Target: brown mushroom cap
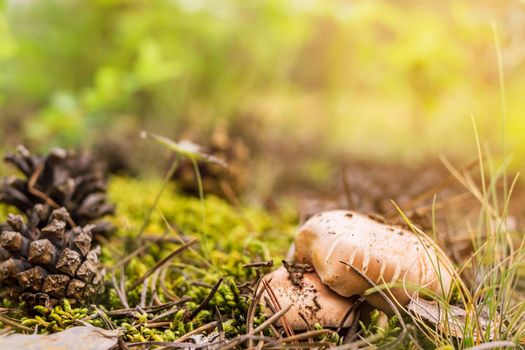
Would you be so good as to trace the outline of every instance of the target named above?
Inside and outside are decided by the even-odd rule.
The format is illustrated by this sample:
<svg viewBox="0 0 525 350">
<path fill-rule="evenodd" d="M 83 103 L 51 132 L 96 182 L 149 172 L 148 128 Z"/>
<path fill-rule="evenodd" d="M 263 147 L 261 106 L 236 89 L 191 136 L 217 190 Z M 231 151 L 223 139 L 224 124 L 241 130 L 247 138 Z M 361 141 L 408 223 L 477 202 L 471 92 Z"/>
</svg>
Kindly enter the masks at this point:
<svg viewBox="0 0 525 350">
<path fill-rule="evenodd" d="M 266 276 L 264 278 L 268 283 L 279 304 L 281 309 L 285 308 L 289 305 L 293 305 L 283 317 L 291 328 L 297 330 L 302 330 L 307 329 L 317 323 L 319 323 L 325 327 L 334 328 L 338 326 L 353 303 L 351 299 L 342 297 L 323 284 L 316 273 L 304 273 L 298 285 L 292 282 L 288 271 L 283 266 Z M 344 325 L 346 327 L 350 326 L 354 318 L 353 312 L 346 319 Z M 271 300 L 270 296 L 267 290 L 262 294 L 262 300 L 266 299 Z M 268 306 L 264 312 L 269 315 L 274 314 Z M 304 321 L 299 312 L 305 317 Z"/>
<path fill-rule="evenodd" d="M 378 285 L 395 282 L 397 287 L 388 289 L 400 304 L 407 304 L 418 287 L 424 287 L 439 295 L 446 295 L 450 291 L 452 280 L 452 265 L 441 250 L 427 238 L 396 226 L 384 224 L 358 213 L 344 210 L 334 210 L 317 214 L 308 220 L 300 229 L 295 239 L 296 251 L 296 260 L 301 263 L 307 263 L 313 266 L 323 282 L 339 294 L 343 296 L 361 295 L 371 287 L 358 273 L 344 263 L 348 264 L 367 276 Z M 387 312 L 393 311 L 379 294 L 375 293 L 367 298 L 368 303 Z"/>
</svg>

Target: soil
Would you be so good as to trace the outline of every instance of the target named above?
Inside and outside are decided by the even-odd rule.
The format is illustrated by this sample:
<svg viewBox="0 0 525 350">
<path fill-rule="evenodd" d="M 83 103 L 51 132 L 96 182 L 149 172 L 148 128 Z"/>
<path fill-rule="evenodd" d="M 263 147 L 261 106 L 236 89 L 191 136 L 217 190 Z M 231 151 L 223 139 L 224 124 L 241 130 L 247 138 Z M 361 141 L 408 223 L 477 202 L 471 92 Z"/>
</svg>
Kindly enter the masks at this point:
<svg viewBox="0 0 525 350">
<path fill-rule="evenodd" d="M 293 285 L 297 286 L 302 289 L 303 285 L 301 282 L 305 273 L 315 272 L 313 266 L 306 264 L 301 264 L 294 262 L 288 262 L 284 260 L 282 262 L 284 267 L 286 268 L 289 274 L 289 278 Z"/>
</svg>

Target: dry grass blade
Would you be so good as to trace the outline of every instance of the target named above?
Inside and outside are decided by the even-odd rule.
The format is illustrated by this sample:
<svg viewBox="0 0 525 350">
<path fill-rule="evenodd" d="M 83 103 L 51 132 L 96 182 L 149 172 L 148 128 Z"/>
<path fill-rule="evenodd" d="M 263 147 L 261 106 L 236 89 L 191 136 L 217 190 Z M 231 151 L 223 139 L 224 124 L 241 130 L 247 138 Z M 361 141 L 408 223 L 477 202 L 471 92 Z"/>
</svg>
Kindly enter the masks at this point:
<svg viewBox="0 0 525 350">
<path fill-rule="evenodd" d="M 290 344 L 281 344 L 274 346 L 265 346 L 264 349 L 272 350 L 285 349 L 320 349 L 329 348 L 332 344 L 328 342 L 317 342 L 313 343 L 301 342 L 302 343 Z"/>
<path fill-rule="evenodd" d="M 179 311 L 179 309 L 178 307 L 174 307 L 174 308 L 163 313 L 150 320 L 149 322 L 153 322 L 158 321 Z"/>
<path fill-rule="evenodd" d="M 166 218 L 162 211 L 158 209 L 157 211 L 161 218 L 163 222 L 166 226 L 170 232 L 174 233 L 176 239 L 178 243 L 183 244 L 187 243 L 192 239 L 185 235 L 183 231 L 176 223 L 170 223 Z M 195 250 L 193 248 L 189 248 L 189 250 L 193 255 L 204 263 L 207 267 L 211 267 L 212 265 L 211 263 Z M 164 235 L 161 237 L 164 238 Z"/>
<path fill-rule="evenodd" d="M 420 207 L 416 207 L 412 209 L 406 211 L 405 214 L 408 218 L 415 214 L 421 215 L 425 215 L 430 213 L 430 212 L 439 210 L 444 208 L 448 205 L 456 203 L 456 204 L 466 200 L 472 198 L 472 193 L 467 191 L 462 193 L 442 199 L 431 204 L 425 205 Z M 396 217 L 398 213 L 387 216 L 387 220 L 392 220 Z"/>
<path fill-rule="evenodd" d="M 61 206 L 43 192 L 36 188 L 36 183 L 40 175 L 43 171 L 44 169 L 45 163 L 41 162 L 43 163 L 39 164 L 30 178 L 28 182 L 28 191 L 35 196 L 40 198 L 45 201 L 48 205 L 55 209 L 59 208 Z"/>
<path fill-rule="evenodd" d="M 116 272 L 114 271 L 112 271 L 112 281 L 113 287 L 123 307 L 129 309 L 129 305 L 126 297 L 122 290 L 120 288 L 116 280 Z"/>
<path fill-rule="evenodd" d="M 134 348 L 147 349 L 159 347 L 164 347 L 161 349 L 196 349 L 209 348 L 213 346 L 218 344 L 217 342 L 211 343 L 204 343 L 198 344 L 187 342 L 175 342 L 153 341 L 146 341 L 142 342 L 135 342 L 126 344 L 127 348 Z M 119 350 L 119 344 L 109 349 L 110 350 Z"/>
<path fill-rule="evenodd" d="M 191 336 L 205 332 L 213 329 L 218 326 L 217 325 L 217 321 L 213 321 L 209 323 L 195 329 L 194 330 L 187 333 L 176 340 L 176 342 L 182 342 L 187 340 L 191 338 Z"/>
<path fill-rule="evenodd" d="M 370 345 L 379 340 L 384 336 L 378 333 L 377 333 L 365 338 L 363 338 L 354 342 L 346 344 L 344 344 L 334 347 L 331 348 L 331 350 L 349 350 L 358 349 L 363 346 L 365 346 L 368 348 L 374 348 Z"/>
<path fill-rule="evenodd" d="M 344 325 L 349 316 L 353 313 L 353 311 L 357 309 L 366 299 L 366 298 L 362 296 L 355 300 L 354 298 L 355 301 L 347 311 L 339 323 L 338 327 L 336 332 L 339 332 Z"/>
<path fill-rule="evenodd" d="M 282 344 L 294 342 L 319 336 L 327 334 L 331 334 L 335 332 L 334 331 L 327 329 L 322 329 L 318 330 L 314 330 L 306 332 L 292 336 L 280 339 L 277 343 Z M 298 344 L 293 344 L 296 345 Z"/>
<path fill-rule="evenodd" d="M 349 267 L 356 273 L 361 277 L 384 299 L 397 317 L 403 329 L 406 329 L 406 325 L 398 309 L 394 303 L 390 298 L 390 297 L 386 295 L 379 286 L 372 281 L 368 276 L 352 265 L 344 261 L 338 261 L 341 263 Z"/>
<path fill-rule="evenodd" d="M 463 309 L 459 307 L 451 305 L 441 305 L 435 301 L 429 301 L 418 298 L 412 300 L 409 304 L 407 308 L 409 312 L 415 315 L 419 318 L 426 320 L 442 330 L 445 334 L 449 334 L 458 338 L 463 338 L 466 326 L 467 312 Z M 489 326 L 489 321 L 485 315 L 479 315 L 478 313 L 476 322 L 481 329 L 476 331 L 474 334 L 474 339 L 480 339 L 488 326 Z"/>
<path fill-rule="evenodd" d="M 243 265 L 243 268 L 248 268 L 267 267 L 272 267 L 273 265 L 273 260 L 268 260 L 270 261 L 256 262 L 248 263 Z"/>
<path fill-rule="evenodd" d="M 481 344 L 473 347 L 466 348 L 465 350 L 486 350 L 490 349 L 510 347 L 513 348 L 518 346 L 514 343 L 510 341 L 493 341 L 495 342 L 490 342 Z"/>
<path fill-rule="evenodd" d="M 281 306 L 277 299 L 273 290 L 269 284 L 264 278 L 262 281 L 266 289 L 271 301 L 274 306 L 275 310 L 278 311 L 281 309 Z M 288 337 L 294 335 L 292 330 L 287 321 L 285 317 L 283 317 L 282 322 L 281 322 L 285 331 Z"/>
<path fill-rule="evenodd" d="M 224 342 L 225 338 L 224 328 L 222 316 L 218 306 L 215 306 L 215 309 L 216 313 L 215 313 L 217 325 L 217 331 L 219 334 L 219 340 Z"/>
<path fill-rule="evenodd" d="M 252 331 L 251 334 L 254 334 L 264 330 L 265 329 L 270 325 L 273 324 L 286 314 L 286 312 L 288 312 L 292 305 L 288 305 L 273 315 L 268 319 Z"/>
<path fill-rule="evenodd" d="M 7 317 L 0 315 L 0 322 L 1 322 L 8 325 L 12 327 L 20 330 L 26 332 L 31 332 L 31 334 L 34 330 L 33 329 L 23 325 L 8 317 Z"/>
<path fill-rule="evenodd" d="M 189 297 L 184 297 L 178 300 L 170 302 L 155 306 L 151 306 L 143 308 L 144 311 L 148 313 L 155 313 L 169 308 L 173 306 L 179 305 L 187 302 L 192 299 Z M 136 311 L 136 308 L 126 308 L 124 309 L 113 310 L 106 312 L 107 315 L 114 316 L 120 316 L 127 315 Z"/>
<path fill-rule="evenodd" d="M 193 320 L 193 318 L 197 316 L 197 314 L 207 306 L 211 300 L 218 290 L 223 280 L 222 276 L 215 284 L 203 302 L 196 307 L 191 313 L 186 320 L 186 321 L 190 322 L 189 321 Z"/>
<path fill-rule="evenodd" d="M 161 288 L 164 295 L 164 296 L 173 301 L 175 301 L 180 300 L 178 296 L 172 293 L 166 285 L 166 279 L 168 271 L 167 267 L 161 268 L 160 275 L 159 283 Z"/>
<path fill-rule="evenodd" d="M 142 224 L 136 237 L 138 239 L 144 232 L 151 218 L 153 211 L 156 207 L 159 201 L 161 196 L 170 180 L 174 174 L 178 166 L 179 159 L 178 155 L 173 161 L 169 169 L 164 177 L 160 188 L 156 195 L 153 205 L 149 208 L 148 212 Z"/>
<path fill-rule="evenodd" d="M 356 210 L 357 208 L 354 198 L 352 189 L 350 183 L 348 182 L 347 171 L 347 166 L 343 164 L 341 173 L 342 175 L 342 183 L 345 196 L 347 203 L 347 208 L 350 210 Z"/>
<path fill-rule="evenodd" d="M 148 138 L 153 140 L 169 149 L 173 151 L 177 154 L 190 159 L 194 161 L 200 161 L 209 163 L 217 165 L 225 168 L 229 165 L 225 161 L 219 158 L 204 152 L 203 151 L 202 147 L 188 140 L 184 140 L 176 142 L 166 137 L 159 135 L 151 133 L 142 132 L 141 135 L 144 138 Z"/>
<path fill-rule="evenodd" d="M 110 268 L 112 272 L 128 263 L 130 261 L 135 257 L 139 255 L 143 252 L 147 250 L 151 245 L 151 243 L 150 243 L 143 245 L 136 249 L 130 253 L 124 256 L 119 260 L 115 263 L 116 264 Z"/>
<path fill-rule="evenodd" d="M 257 305 L 258 305 L 262 296 L 267 287 L 263 284 L 259 291 L 258 288 L 259 284 L 260 285 L 262 279 L 259 279 L 256 285 L 255 291 L 252 293 L 256 296 L 254 297 L 252 296 L 250 304 L 248 309 L 246 321 L 246 326 L 248 333 L 252 333 L 253 329 L 253 323 L 255 315 Z M 252 348 L 253 346 L 252 340 L 250 340 L 249 343 L 248 348 Z"/>
<path fill-rule="evenodd" d="M 456 180 L 455 176 L 451 173 L 437 184 L 427 189 L 423 192 L 417 195 L 412 198 L 407 202 L 401 205 L 405 208 L 411 208 L 417 203 L 433 196 L 452 182 Z M 479 162 L 478 157 L 469 162 L 462 168 L 459 171 L 463 173 L 471 171 Z M 387 216 L 394 215 L 398 214 L 394 207 L 392 212 L 388 213 Z"/>
<path fill-rule="evenodd" d="M 143 308 L 146 306 L 146 302 L 147 290 L 149 278 L 147 278 L 143 281 L 140 296 L 139 308 Z"/>
<path fill-rule="evenodd" d="M 161 328 L 165 327 L 167 328 L 170 326 L 171 322 L 172 321 L 160 321 L 158 322 L 148 322 L 144 324 L 145 327 L 150 328 Z"/>
<path fill-rule="evenodd" d="M 179 247 L 172 252 L 167 256 L 161 260 L 150 269 L 142 276 L 134 282 L 130 289 L 131 291 L 143 283 L 146 278 L 147 278 L 157 270 L 163 266 L 167 263 L 177 255 L 182 252 L 189 248 L 198 242 L 198 239 L 194 239 Z"/>
<path fill-rule="evenodd" d="M 263 323 L 245 335 L 238 336 L 222 346 L 221 349 L 224 350 L 230 349 L 235 347 L 250 339 L 249 337 L 257 333 L 261 332 L 276 322 L 282 317 L 289 311 L 292 305 L 288 305 L 288 306 L 282 309 L 263 322 Z M 255 339 L 257 338 L 252 338 Z M 273 338 L 272 341 L 273 343 Z"/>
</svg>

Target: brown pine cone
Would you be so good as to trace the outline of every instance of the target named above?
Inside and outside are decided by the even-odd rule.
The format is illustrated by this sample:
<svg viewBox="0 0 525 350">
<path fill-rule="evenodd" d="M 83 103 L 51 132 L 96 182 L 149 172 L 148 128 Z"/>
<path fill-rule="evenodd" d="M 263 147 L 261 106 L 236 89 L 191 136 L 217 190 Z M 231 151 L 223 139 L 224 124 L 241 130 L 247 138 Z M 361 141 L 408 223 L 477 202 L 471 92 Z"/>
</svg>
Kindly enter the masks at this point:
<svg viewBox="0 0 525 350">
<path fill-rule="evenodd" d="M 1 225 L 2 230 L 0 236 L 0 289 L 14 297 L 19 296 L 31 306 L 38 304 L 47 306 L 56 304 L 61 298 L 68 298 L 74 304 L 84 304 L 104 290 L 103 280 L 105 272 L 99 260 L 100 247 L 93 247 L 92 224 L 82 227 L 76 226 L 65 208 L 60 208 L 50 212 L 42 205 L 36 205 L 31 211 L 29 220 L 25 222 L 21 215 L 9 214 L 6 224 Z"/>
<path fill-rule="evenodd" d="M 81 226 L 93 223 L 96 225 L 93 231 L 97 234 L 108 234 L 113 228 L 106 223 L 94 223 L 98 219 L 114 212 L 114 206 L 108 202 L 106 192 L 106 180 L 102 168 L 87 154 L 79 154 L 61 149 L 53 149 L 48 155 L 42 156 L 32 154 L 24 146 L 19 146 L 16 153 L 10 153 L 5 156 L 5 161 L 13 165 L 23 174 L 25 178 L 20 178 L 12 176 L 4 178 L 3 184 L 0 189 L 0 201 L 15 206 L 23 213 L 29 216 L 35 204 L 43 204 L 52 209 L 63 207 L 67 209 L 73 221 Z"/>
</svg>

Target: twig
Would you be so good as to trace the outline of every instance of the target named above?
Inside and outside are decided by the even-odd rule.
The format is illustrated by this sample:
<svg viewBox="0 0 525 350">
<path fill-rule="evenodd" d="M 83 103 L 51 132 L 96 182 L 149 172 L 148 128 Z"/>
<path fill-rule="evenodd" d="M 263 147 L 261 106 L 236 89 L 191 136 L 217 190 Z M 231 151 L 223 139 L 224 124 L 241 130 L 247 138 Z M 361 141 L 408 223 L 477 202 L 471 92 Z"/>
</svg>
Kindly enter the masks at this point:
<svg viewBox="0 0 525 350">
<path fill-rule="evenodd" d="M 329 347 L 333 344 L 325 341 L 319 341 L 321 342 L 312 343 L 308 342 L 304 342 L 292 344 L 281 344 L 269 346 L 266 346 L 265 349 L 271 350 L 292 349 L 308 349 L 310 348 L 318 350 L 319 349 L 323 349 L 327 348 L 334 349 Z"/>
<path fill-rule="evenodd" d="M 274 323 L 282 317 L 288 312 L 292 305 L 287 305 L 287 306 L 283 308 L 257 327 L 250 333 L 254 334 L 264 330 L 265 328 Z"/>
<path fill-rule="evenodd" d="M 222 316 L 219 309 L 217 305 L 215 305 L 216 315 L 217 326 L 217 330 L 219 334 L 219 337 L 220 341 L 224 341 L 225 337 L 223 323 Z"/>
<path fill-rule="evenodd" d="M 213 297 L 218 290 L 223 280 L 222 276 L 215 284 L 212 289 L 207 296 L 204 301 L 195 308 L 188 317 L 186 321 L 190 321 L 202 310 L 206 307 Z"/>
<path fill-rule="evenodd" d="M 160 305 L 156 306 L 146 307 L 143 309 L 148 313 L 153 313 L 158 312 L 176 305 L 182 304 L 187 302 L 191 300 L 191 298 L 189 297 L 184 297 L 176 301 L 170 302 Z M 131 312 L 135 312 L 137 310 L 134 308 L 127 308 L 125 309 L 121 309 L 109 311 L 105 314 L 112 316 L 118 316 L 127 315 Z"/>
<path fill-rule="evenodd" d="M 143 282 L 141 292 L 141 296 L 139 306 L 142 308 L 144 308 L 146 303 L 147 289 L 148 282 L 148 278 L 146 278 Z"/>
<path fill-rule="evenodd" d="M 158 321 L 164 318 L 173 314 L 174 313 L 179 311 L 180 309 L 176 307 L 174 307 L 174 308 L 163 313 L 155 317 L 148 322 L 153 322 Z"/>
<path fill-rule="evenodd" d="M 352 210 L 356 210 L 357 208 L 355 201 L 354 201 L 352 189 L 347 177 L 347 166 L 343 164 L 342 167 L 342 181 L 343 189 L 344 191 L 348 209 Z"/>
<path fill-rule="evenodd" d="M 28 191 L 35 196 L 40 198 L 45 201 L 48 205 L 55 209 L 57 209 L 61 206 L 56 203 L 56 202 L 43 192 L 36 188 L 36 183 L 45 166 L 45 162 L 43 162 L 37 166 L 34 172 L 29 179 L 28 184 Z"/>
<path fill-rule="evenodd" d="M 360 317 L 360 310 L 357 310 L 353 321 L 349 328 L 344 337 L 344 342 L 349 343 L 355 340 L 359 334 L 358 328 Z"/>
<path fill-rule="evenodd" d="M 8 317 L 7 317 L 0 315 L 0 322 L 7 324 L 17 329 L 27 332 L 32 332 L 35 330 L 33 329 L 28 327 L 21 324 L 20 324 L 14 320 L 13 320 Z"/>
<path fill-rule="evenodd" d="M 421 193 L 417 195 L 412 198 L 407 202 L 402 204 L 403 207 L 410 207 L 426 198 L 432 196 L 440 190 L 447 186 L 451 181 L 455 180 L 455 176 L 453 174 L 449 174 L 449 175 L 439 182 L 433 186 L 427 189 Z M 479 164 L 479 158 L 475 158 L 469 162 L 461 169 L 459 171 L 463 173 L 472 170 L 472 168 Z M 397 214 L 397 210 L 393 210 L 385 216 L 388 216 Z"/>
<path fill-rule="evenodd" d="M 256 262 L 248 263 L 243 265 L 243 268 L 250 268 L 265 267 L 269 267 L 273 266 L 273 260 L 268 260 L 270 261 Z"/>
<path fill-rule="evenodd" d="M 344 344 L 331 348 L 331 350 L 342 350 L 359 349 L 360 346 L 366 345 L 370 345 L 370 344 L 379 340 L 383 338 L 383 334 L 377 333 L 366 338 L 362 338 L 362 339 L 351 343 L 345 344 Z"/>
<path fill-rule="evenodd" d="M 272 316 L 250 332 L 245 335 L 236 337 L 229 342 L 225 344 L 220 349 L 225 350 L 233 348 L 247 340 L 256 333 L 258 333 L 262 331 L 277 321 L 287 312 L 288 312 L 292 305 L 291 304 L 272 315 Z M 256 339 L 255 337 L 251 339 Z"/>
<path fill-rule="evenodd" d="M 112 279 L 113 287 L 118 296 L 121 303 L 124 308 L 129 308 L 129 305 L 126 298 L 123 294 L 118 285 L 116 280 L 116 276 L 115 271 L 112 271 Z"/>
<path fill-rule="evenodd" d="M 191 337 L 191 336 L 202 333 L 206 331 L 211 330 L 217 326 L 217 321 L 213 321 L 209 323 L 195 329 L 185 334 L 176 340 L 177 342 L 181 342 L 185 341 Z"/>
<path fill-rule="evenodd" d="M 157 282 L 159 278 L 160 273 L 159 269 L 153 273 L 150 286 L 150 298 L 149 305 L 151 306 L 156 304 L 154 303 L 161 304 L 162 304 L 158 296 L 157 289 Z"/>
<path fill-rule="evenodd" d="M 334 333 L 334 331 L 327 329 L 322 329 L 318 330 L 314 330 L 306 332 L 289 337 L 278 340 L 278 343 L 289 343 L 315 337 L 329 333 Z"/>
<path fill-rule="evenodd" d="M 161 196 L 165 189 L 168 183 L 173 176 L 178 166 L 179 158 L 178 154 L 171 164 L 171 165 L 162 182 L 161 187 L 157 193 L 153 205 L 149 209 L 147 214 L 142 224 L 136 237 L 136 239 L 140 238 L 148 224 L 151 218 L 153 211 L 156 207 L 159 201 Z"/>
<path fill-rule="evenodd" d="M 182 252 L 197 243 L 199 241 L 196 239 L 194 239 L 189 242 L 179 247 L 167 256 L 161 260 L 145 273 L 144 275 L 134 282 L 130 289 L 131 290 L 135 289 L 138 286 L 143 283 L 145 279 L 149 277 L 152 274 L 159 268 L 161 267 L 168 262 L 178 254 Z"/>
<path fill-rule="evenodd" d="M 375 288 L 377 292 L 387 303 L 397 317 L 402 327 L 406 329 L 406 325 L 398 309 L 390 298 L 390 297 L 385 294 L 368 276 L 352 265 L 344 261 L 340 260 L 339 262 L 349 267 L 356 273 L 366 281 L 371 287 Z"/>
<path fill-rule="evenodd" d="M 150 328 L 154 328 L 169 327 L 169 326 L 171 323 L 171 321 L 161 321 L 157 322 L 148 322 L 144 323 L 144 327 Z"/>
<path fill-rule="evenodd" d="M 164 294 L 164 296 L 174 301 L 178 300 L 178 297 L 171 292 L 166 286 L 165 281 L 168 270 L 167 268 L 161 268 L 160 273 L 160 278 L 159 283 L 162 290 Z"/>
<path fill-rule="evenodd" d="M 185 235 L 182 229 L 175 223 L 170 223 L 160 209 L 157 209 L 158 212 L 162 220 L 168 229 L 175 234 L 175 238 L 179 241 L 180 244 L 184 244 L 188 242 L 191 238 Z M 212 265 L 207 259 L 202 256 L 194 249 L 190 247 L 189 251 L 202 261 L 207 267 L 212 267 Z"/>
<path fill-rule="evenodd" d="M 122 335 L 118 337 L 118 345 L 120 349 L 121 350 L 127 350 L 129 349 L 124 340 Z"/>
<path fill-rule="evenodd" d="M 262 279 L 262 282 L 265 286 L 268 294 L 272 303 L 275 307 L 277 312 L 281 309 L 281 308 L 280 304 L 273 291 L 273 290 L 269 284 L 265 279 Z M 287 336 L 290 336 L 294 335 L 293 332 L 286 319 L 286 317 L 283 317 L 282 324 Z"/>
<path fill-rule="evenodd" d="M 114 271 L 124 265 L 132 259 L 137 256 L 143 252 L 151 246 L 151 243 L 143 245 L 132 252 L 126 255 L 118 261 L 117 261 L 113 267 L 111 267 L 111 271 Z"/>
<path fill-rule="evenodd" d="M 495 341 L 491 342 L 485 343 L 479 345 L 467 348 L 464 350 L 484 350 L 498 348 L 508 347 L 512 347 L 513 348 L 517 346 L 517 344 L 513 342 L 509 341 Z"/>
<path fill-rule="evenodd" d="M 125 286 L 125 282 L 126 278 L 124 266 L 121 266 L 120 279 L 120 290 L 124 299 L 125 305 L 123 305 L 129 307 L 129 303 L 128 303 L 126 290 Z"/>
<path fill-rule="evenodd" d="M 336 332 L 338 332 L 343 328 L 345 323 L 348 318 L 357 308 L 359 306 L 367 299 L 365 297 L 361 296 L 353 303 L 352 304 L 343 317 L 340 322 L 337 328 Z"/>
<path fill-rule="evenodd" d="M 253 322 L 255 315 L 256 308 L 259 303 L 262 296 L 267 287 L 263 284 L 261 288 L 258 292 L 254 292 L 255 296 L 251 301 L 248 309 L 246 321 L 246 327 L 249 334 L 253 331 Z M 252 340 L 249 340 L 249 343 L 248 348 L 252 348 L 253 344 Z M 259 279 L 257 283 L 257 287 L 260 285 L 261 279 Z M 254 290 L 257 291 L 257 288 Z"/>
</svg>

